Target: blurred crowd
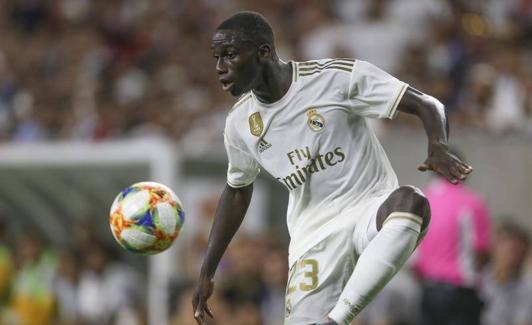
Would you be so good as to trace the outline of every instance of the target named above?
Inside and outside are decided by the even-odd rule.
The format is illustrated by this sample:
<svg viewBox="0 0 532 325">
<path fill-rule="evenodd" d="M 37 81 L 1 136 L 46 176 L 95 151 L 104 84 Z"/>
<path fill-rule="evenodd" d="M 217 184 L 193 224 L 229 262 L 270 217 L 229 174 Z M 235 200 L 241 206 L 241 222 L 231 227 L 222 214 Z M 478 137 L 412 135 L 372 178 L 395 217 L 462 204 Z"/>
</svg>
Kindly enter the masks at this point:
<svg viewBox="0 0 532 325">
<path fill-rule="evenodd" d="M 532 0 L 425 0 L 346 0 L 324 1 L 271 0 L 267 1 L 235 0 L 157 0 L 0 0 L 0 141 L 33 141 L 67 139 L 94 141 L 141 135 L 163 135 L 196 146 L 200 143 L 219 141 L 225 114 L 234 100 L 222 92 L 216 80 L 210 49 L 210 37 L 217 24 L 236 11 L 246 9 L 260 11 L 270 20 L 274 28 L 278 50 L 282 58 L 300 60 L 328 57 L 353 57 L 368 60 L 425 92 L 435 95 L 446 104 L 457 128 L 478 129 L 501 133 L 532 134 L 532 54 Z"/>
<path fill-rule="evenodd" d="M 214 313 L 215 319 L 207 322 L 207 324 L 265 325 L 281 325 L 284 320 L 284 299 L 288 273 L 287 250 L 285 246 L 278 243 L 275 237 L 260 235 L 240 234 L 230 245 L 218 269 L 215 281 L 215 292 L 209 301 L 209 305 Z M 196 325 L 191 304 L 200 263 L 206 248 L 206 242 L 207 236 L 203 233 L 198 233 L 191 247 L 191 253 L 187 261 L 191 268 L 188 273 L 188 282 L 173 290 L 177 297 L 172 314 L 171 325 Z"/>
<path fill-rule="evenodd" d="M 221 91 L 216 78 L 210 50 L 210 38 L 217 24 L 236 11 L 246 9 L 262 12 L 273 24 L 279 55 L 285 59 L 303 60 L 326 57 L 354 57 L 370 61 L 419 89 L 437 97 L 447 105 L 453 127 L 499 134 L 519 134 L 532 137 L 532 0 L 346 0 L 324 1 L 269 0 L 265 1 L 237 0 L 0 0 L 0 142 L 24 142 L 71 139 L 93 141 L 150 135 L 163 135 L 192 146 L 220 141 L 225 115 L 234 100 Z M 66 247 L 52 247 L 36 233 L 12 234 L 0 221 L 0 325 L 84 325 L 99 324 L 138 325 L 147 323 L 146 274 L 128 265 L 91 230 L 90 224 L 79 224 Z M 217 276 L 217 288 L 210 304 L 217 318 L 208 324 L 273 325 L 282 324 L 287 268 L 286 248 L 276 235 L 266 233 L 260 236 L 242 234 L 230 245 Z M 482 325 L 504 324 L 497 317 L 509 312 L 515 301 L 532 301 L 528 283 L 532 274 L 527 264 L 529 241 L 527 233 L 512 225 L 494 225 L 493 236 L 481 274 L 486 284 L 479 294 L 487 303 Z M 416 268 L 406 268 L 392 282 L 362 316 L 357 325 L 414 325 L 419 314 L 422 288 Z M 193 325 L 191 295 L 206 242 L 210 223 L 192 237 L 186 260 L 186 277 L 172 285 L 171 320 L 173 325 Z M 387 123 L 382 127 L 400 127 L 411 122 L 404 120 L 397 123 Z M 532 325 L 532 315 L 528 323 L 512 323 L 506 315 L 504 325 Z"/>
<path fill-rule="evenodd" d="M 65 244 L 59 247 L 52 245 L 35 230 L 14 231 L 8 222 L 6 215 L 0 215 L 0 325 L 87 325 L 100 324 L 133 325 L 145 324 L 146 315 L 145 286 L 145 279 L 140 271 L 121 260 L 115 252 L 96 235 L 90 223 L 81 221 L 71 232 L 71 236 Z"/>
<path fill-rule="evenodd" d="M 117 245 L 104 244 L 88 222 L 82 222 L 75 227 L 68 242 L 59 247 L 48 244 L 37 232 L 30 231 L 19 232 L 11 231 L 4 215 L 0 222 L 0 325 L 148 325 L 147 275 L 144 270 L 127 263 L 123 255 L 116 254 Z M 283 323 L 285 291 L 288 272 L 287 248 L 278 235 L 269 233 L 253 234 L 240 231 L 229 247 L 220 265 L 215 280 L 215 293 L 208 303 L 216 318 L 207 321 L 207 325 L 279 325 Z M 529 232 L 506 216 L 488 228 L 484 228 L 483 243 L 478 249 L 483 258 L 477 269 L 474 283 L 470 286 L 481 303 L 482 325 L 532 325 L 532 256 Z M 352 324 L 357 325 L 436 325 L 418 321 L 427 308 L 425 302 L 426 287 L 434 284 L 420 269 L 422 246 L 409 262 Z M 169 289 L 170 325 L 196 325 L 193 315 L 191 300 L 201 261 L 205 252 L 211 217 L 190 238 L 178 263 L 185 263 L 184 274 L 173 281 Z M 446 309 L 440 318 L 456 315 L 456 303 L 462 304 L 460 299 L 450 301 L 438 300 L 437 308 Z M 439 269 L 447 269 L 454 262 L 443 262 L 432 259 L 429 264 Z M 443 223 L 433 222 L 431 230 L 436 234 Z M 449 240 L 445 242 L 452 246 L 464 244 L 462 240 Z M 438 255 L 438 250 L 432 247 L 428 254 Z M 445 293 L 451 289 L 451 285 L 444 285 Z M 458 298 L 465 296 L 463 291 L 459 291 Z"/>
<path fill-rule="evenodd" d="M 148 283 L 147 264 L 143 267 L 129 263 L 125 257 L 127 253 L 113 243 L 105 242 L 86 219 L 76 225 L 67 241 L 59 246 L 42 237 L 41 233 L 33 229 L 13 230 L 5 214 L 0 216 L 0 325 L 148 325 Z M 284 297 L 288 266 L 286 247 L 267 237 L 242 234 L 230 246 L 219 269 L 216 293 L 210 302 L 216 316 L 216 324 L 250 325 L 255 324 L 281 324 L 284 313 Z M 205 247 L 208 232 L 197 232 L 187 248 L 189 254 L 174 261 L 187 264 L 185 273 L 175 279 L 168 289 L 170 293 L 170 325 L 196 325 L 192 312 L 191 295 Z"/>
</svg>

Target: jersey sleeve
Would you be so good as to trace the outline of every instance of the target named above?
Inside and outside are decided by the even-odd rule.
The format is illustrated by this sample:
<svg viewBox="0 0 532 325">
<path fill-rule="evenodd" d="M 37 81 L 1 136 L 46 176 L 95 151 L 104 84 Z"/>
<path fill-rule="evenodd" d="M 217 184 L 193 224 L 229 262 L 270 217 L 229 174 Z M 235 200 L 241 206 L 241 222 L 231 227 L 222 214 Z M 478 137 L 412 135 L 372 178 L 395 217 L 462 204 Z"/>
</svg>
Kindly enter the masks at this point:
<svg viewBox="0 0 532 325">
<path fill-rule="evenodd" d="M 227 125 L 224 134 L 224 143 L 228 159 L 227 181 L 228 185 L 234 188 L 241 188 L 253 183 L 260 171 L 259 165 L 252 155 L 246 151 L 242 143 L 238 142 Z"/>
<path fill-rule="evenodd" d="M 354 64 L 349 83 L 347 94 L 350 108 L 353 113 L 366 117 L 375 118 L 386 118 L 391 119 L 395 117 L 396 113 L 396 109 L 408 85 L 366 61 L 357 60 Z"/>
</svg>

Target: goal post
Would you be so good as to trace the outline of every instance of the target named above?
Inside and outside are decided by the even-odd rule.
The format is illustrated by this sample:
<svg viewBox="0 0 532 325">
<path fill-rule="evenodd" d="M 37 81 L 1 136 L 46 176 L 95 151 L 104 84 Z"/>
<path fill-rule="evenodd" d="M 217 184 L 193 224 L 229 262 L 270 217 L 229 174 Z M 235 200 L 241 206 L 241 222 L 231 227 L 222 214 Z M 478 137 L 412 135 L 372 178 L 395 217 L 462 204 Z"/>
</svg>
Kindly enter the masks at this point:
<svg viewBox="0 0 532 325">
<path fill-rule="evenodd" d="M 175 144 L 163 138 L 141 138 L 125 140 L 104 142 L 78 142 L 74 141 L 31 143 L 9 143 L 0 145 L 0 202 L 7 215 L 22 215 L 25 221 L 17 220 L 12 221 L 29 223 L 39 228 L 47 238 L 56 243 L 65 242 L 69 232 L 68 227 L 80 213 L 98 213 L 97 229 L 110 235 L 107 214 L 115 195 L 124 187 L 138 181 L 148 180 L 162 183 L 174 189 L 182 177 L 181 158 Z M 169 298 L 170 278 L 176 276 L 179 254 L 176 254 L 182 242 L 179 237 L 169 250 L 148 258 L 147 273 L 147 300 L 149 324 L 165 325 L 169 323 Z"/>
</svg>

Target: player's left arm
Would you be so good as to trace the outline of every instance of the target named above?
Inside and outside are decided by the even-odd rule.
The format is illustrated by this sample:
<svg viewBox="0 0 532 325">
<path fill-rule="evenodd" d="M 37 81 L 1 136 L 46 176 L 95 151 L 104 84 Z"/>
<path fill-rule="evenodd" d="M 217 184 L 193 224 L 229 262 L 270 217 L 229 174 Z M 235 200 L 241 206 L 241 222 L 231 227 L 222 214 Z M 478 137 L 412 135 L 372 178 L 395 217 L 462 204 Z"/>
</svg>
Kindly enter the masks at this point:
<svg viewBox="0 0 532 325">
<path fill-rule="evenodd" d="M 472 171 L 472 167 L 466 164 L 450 152 L 448 145 L 449 126 L 444 105 L 434 97 L 425 94 L 412 87 L 407 88 L 396 110 L 406 113 L 412 114 L 417 116 L 422 120 L 428 139 L 428 157 L 417 169 L 421 171 L 432 170 L 443 176 L 452 183 L 455 184 L 466 179 Z"/>
</svg>

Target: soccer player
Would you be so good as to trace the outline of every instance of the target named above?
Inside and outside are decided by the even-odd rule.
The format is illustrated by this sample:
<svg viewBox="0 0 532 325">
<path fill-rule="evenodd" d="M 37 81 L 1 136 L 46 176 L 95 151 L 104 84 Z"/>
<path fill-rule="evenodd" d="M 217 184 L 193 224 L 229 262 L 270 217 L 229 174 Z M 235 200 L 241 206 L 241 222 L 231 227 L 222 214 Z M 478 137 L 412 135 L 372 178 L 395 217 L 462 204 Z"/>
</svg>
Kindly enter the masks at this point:
<svg viewBox="0 0 532 325">
<path fill-rule="evenodd" d="M 430 208 L 421 191 L 411 186 L 399 186 L 396 176 L 372 129 L 368 125 L 367 118 L 392 118 L 400 111 L 418 116 L 422 121 L 428 137 L 428 158 L 417 168 L 422 171 L 434 170 L 454 184 L 465 179 L 472 169 L 449 152 L 447 144 L 448 128 L 443 105 L 436 99 L 420 92 L 367 62 L 353 59 L 326 59 L 302 62 L 284 62 L 277 56 L 271 26 L 262 15 L 251 12 L 240 12 L 222 22 L 213 35 L 211 48 L 216 62 L 216 72 L 224 90 L 240 97 L 227 116 L 224 137 L 228 158 L 227 185 L 220 199 L 193 301 L 195 317 L 199 324 L 205 324 L 206 314 L 214 317 L 206 302 L 213 292 L 215 271 L 223 254 L 242 221 L 250 202 L 254 181 L 261 166 L 289 190 L 287 222 L 291 240 L 289 250 L 289 278 L 286 291 L 285 324 L 294 325 L 325 324 L 348 324 L 394 275 L 412 253 L 429 224 Z"/>
</svg>

